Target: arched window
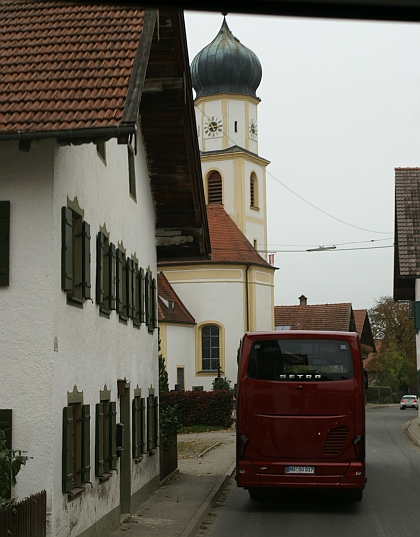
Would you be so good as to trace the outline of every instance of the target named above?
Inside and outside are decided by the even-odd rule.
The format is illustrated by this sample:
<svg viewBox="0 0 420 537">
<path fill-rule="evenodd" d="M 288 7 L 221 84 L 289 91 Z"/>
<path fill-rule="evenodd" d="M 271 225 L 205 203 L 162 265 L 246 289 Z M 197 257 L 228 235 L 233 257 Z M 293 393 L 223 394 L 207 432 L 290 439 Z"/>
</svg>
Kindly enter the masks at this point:
<svg viewBox="0 0 420 537">
<path fill-rule="evenodd" d="M 215 204 L 222 205 L 223 201 L 222 196 L 222 179 L 220 173 L 217 171 L 212 171 L 209 175 L 207 180 L 208 196 L 208 204 Z"/>
<path fill-rule="evenodd" d="M 202 363 L 202 371 L 217 371 L 220 365 L 220 348 L 219 327 L 210 323 L 209 325 L 204 325 L 201 330 Z"/>
<path fill-rule="evenodd" d="M 256 174 L 253 171 L 250 177 L 250 206 L 254 208 L 258 208 L 258 182 Z"/>
</svg>

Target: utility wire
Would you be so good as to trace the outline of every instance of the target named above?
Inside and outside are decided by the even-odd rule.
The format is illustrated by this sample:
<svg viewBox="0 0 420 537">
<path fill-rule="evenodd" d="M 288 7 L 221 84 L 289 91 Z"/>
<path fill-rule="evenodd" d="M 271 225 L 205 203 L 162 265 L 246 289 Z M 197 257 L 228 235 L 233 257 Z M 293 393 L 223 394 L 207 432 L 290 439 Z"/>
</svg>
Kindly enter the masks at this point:
<svg viewBox="0 0 420 537">
<path fill-rule="evenodd" d="M 378 234 L 389 234 L 393 232 L 384 232 L 380 231 L 372 230 L 355 225 L 345 221 L 329 213 L 318 207 L 300 195 L 285 184 L 267 170 L 266 169 L 266 174 L 269 176 L 294 195 L 304 202 L 323 214 L 341 223 L 359 230 L 365 231 Z M 223 133 L 232 144 L 236 145 L 234 141 L 228 135 L 225 129 L 225 127 L 223 124 Z M 212 118 L 205 113 L 203 114 L 208 120 Z"/>
</svg>

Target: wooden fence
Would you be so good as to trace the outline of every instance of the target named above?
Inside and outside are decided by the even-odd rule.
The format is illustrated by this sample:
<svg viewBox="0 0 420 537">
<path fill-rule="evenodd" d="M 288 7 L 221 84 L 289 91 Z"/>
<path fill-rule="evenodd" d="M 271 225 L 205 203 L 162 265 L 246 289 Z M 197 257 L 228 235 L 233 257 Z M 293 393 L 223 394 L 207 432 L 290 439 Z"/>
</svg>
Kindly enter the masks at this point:
<svg viewBox="0 0 420 537">
<path fill-rule="evenodd" d="M 23 500 L 4 510 L 0 510 L 0 537 L 46 537 L 46 491 L 44 490 Z"/>
</svg>

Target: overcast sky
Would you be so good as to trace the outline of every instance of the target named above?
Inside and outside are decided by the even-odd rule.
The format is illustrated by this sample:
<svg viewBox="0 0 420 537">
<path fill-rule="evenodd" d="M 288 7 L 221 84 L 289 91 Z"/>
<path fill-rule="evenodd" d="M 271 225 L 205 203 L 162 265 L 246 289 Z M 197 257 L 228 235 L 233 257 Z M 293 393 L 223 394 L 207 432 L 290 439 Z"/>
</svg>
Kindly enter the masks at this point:
<svg viewBox="0 0 420 537">
<path fill-rule="evenodd" d="M 261 99 L 258 109 L 259 155 L 271 162 L 267 169 L 268 249 L 276 254 L 275 305 L 296 305 L 301 294 L 307 295 L 309 304 L 351 302 L 354 309 L 371 308 L 381 296 L 392 295 L 393 289 L 394 167 L 420 167 L 420 24 L 405 23 L 362 22 L 228 14 L 227 22 L 233 34 L 246 46 L 256 53 L 262 65 L 263 75 L 257 94 Z M 185 12 L 190 60 L 217 35 L 223 20 L 222 14 Z M 336 246 L 336 250 L 305 252 L 320 246 Z"/>
</svg>

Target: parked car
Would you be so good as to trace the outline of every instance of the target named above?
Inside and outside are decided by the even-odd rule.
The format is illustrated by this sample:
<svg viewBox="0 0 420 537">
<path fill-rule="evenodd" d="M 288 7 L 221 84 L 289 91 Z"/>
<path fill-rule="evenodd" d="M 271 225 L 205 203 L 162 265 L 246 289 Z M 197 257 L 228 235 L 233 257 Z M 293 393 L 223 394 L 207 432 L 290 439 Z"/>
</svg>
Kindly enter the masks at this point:
<svg viewBox="0 0 420 537">
<path fill-rule="evenodd" d="M 407 408 L 414 408 L 418 411 L 418 397 L 415 395 L 404 395 L 401 400 L 400 405 L 400 410 L 404 410 Z"/>
</svg>

